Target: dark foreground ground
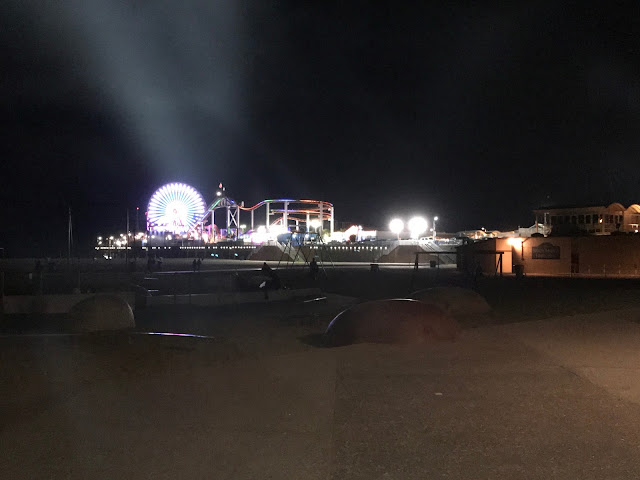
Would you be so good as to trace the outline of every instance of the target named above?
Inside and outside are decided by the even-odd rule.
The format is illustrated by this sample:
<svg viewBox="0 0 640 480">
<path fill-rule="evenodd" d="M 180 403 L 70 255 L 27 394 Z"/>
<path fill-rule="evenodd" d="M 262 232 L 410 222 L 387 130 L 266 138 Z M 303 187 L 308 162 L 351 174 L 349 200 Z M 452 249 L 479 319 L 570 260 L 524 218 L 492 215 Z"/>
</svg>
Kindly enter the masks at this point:
<svg viewBox="0 0 640 480">
<path fill-rule="evenodd" d="M 530 479 L 640 479 L 640 291 L 636 282 L 607 280 L 484 278 L 475 284 L 451 271 L 422 271 L 412 288 L 443 284 L 474 285 L 495 309 L 482 325 L 465 329 L 457 342 L 420 346 L 357 345 L 331 349 L 318 347 L 317 338 L 337 312 L 362 299 L 405 296 L 411 289 L 411 270 L 389 269 L 375 274 L 365 269 L 345 268 L 318 280 L 326 299 L 221 308 L 167 308 L 136 311 L 139 333 L 80 336 L 36 334 L 41 330 L 60 331 L 65 319 L 53 326 L 34 321 L 27 335 L 0 337 L 2 395 L 0 401 L 0 478 L 87 478 L 370 479 L 477 478 Z M 143 335 L 144 331 L 191 333 L 201 337 Z M 293 276 L 290 280 L 302 286 L 311 279 Z"/>
</svg>

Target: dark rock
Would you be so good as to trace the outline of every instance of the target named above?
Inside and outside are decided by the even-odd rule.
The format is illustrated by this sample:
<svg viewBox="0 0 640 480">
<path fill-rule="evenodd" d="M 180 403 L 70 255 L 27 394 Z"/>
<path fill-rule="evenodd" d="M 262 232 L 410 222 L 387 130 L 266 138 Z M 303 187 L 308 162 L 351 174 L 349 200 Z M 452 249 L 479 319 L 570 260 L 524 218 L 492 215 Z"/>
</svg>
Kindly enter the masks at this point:
<svg viewBox="0 0 640 480">
<path fill-rule="evenodd" d="M 71 308 L 70 315 L 73 325 L 74 332 L 91 332 L 108 331 L 129 329 L 135 327 L 134 315 L 132 310 L 127 301 L 120 297 L 115 295 L 97 295 L 77 303 Z"/>
<path fill-rule="evenodd" d="M 414 300 L 406 299 L 392 299 L 368 302 L 356 305 L 338 314 L 329 325 L 325 334 L 325 343 L 330 346 L 338 346 L 364 342 L 409 344 L 430 343 L 440 341 L 451 341 L 455 339 L 460 331 L 459 325 L 439 307 Z"/>
</svg>

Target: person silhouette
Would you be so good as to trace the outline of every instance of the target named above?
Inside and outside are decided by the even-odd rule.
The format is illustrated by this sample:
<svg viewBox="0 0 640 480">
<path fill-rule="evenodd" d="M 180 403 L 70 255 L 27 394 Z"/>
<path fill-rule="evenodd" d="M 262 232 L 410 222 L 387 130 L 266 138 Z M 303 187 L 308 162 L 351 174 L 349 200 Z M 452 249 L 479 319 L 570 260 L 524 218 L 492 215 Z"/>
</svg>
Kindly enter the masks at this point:
<svg viewBox="0 0 640 480">
<path fill-rule="evenodd" d="M 260 285 L 264 289 L 265 299 L 268 299 L 268 290 L 277 290 L 281 288 L 281 282 L 279 277 L 275 271 L 264 261 L 261 271 L 269 278 Z"/>
<path fill-rule="evenodd" d="M 315 280 L 319 272 L 319 266 L 315 258 L 316 257 L 314 257 L 309 264 L 310 273 L 311 279 Z"/>
</svg>

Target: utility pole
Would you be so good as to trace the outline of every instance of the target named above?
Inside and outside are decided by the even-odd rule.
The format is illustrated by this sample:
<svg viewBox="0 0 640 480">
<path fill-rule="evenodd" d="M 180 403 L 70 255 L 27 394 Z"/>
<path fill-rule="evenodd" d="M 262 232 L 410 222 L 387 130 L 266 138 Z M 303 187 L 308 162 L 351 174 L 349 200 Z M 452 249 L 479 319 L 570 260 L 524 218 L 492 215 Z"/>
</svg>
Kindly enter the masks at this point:
<svg viewBox="0 0 640 480">
<path fill-rule="evenodd" d="M 135 227 L 133 244 L 134 250 L 134 260 L 138 261 L 137 260 L 137 249 L 135 249 L 136 244 L 136 240 L 139 229 L 139 221 L 138 223 L 139 215 L 139 207 L 136 207 L 136 222 Z"/>
<path fill-rule="evenodd" d="M 69 206 L 68 211 L 68 264 L 72 263 L 71 262 L 72 240 L 73 235 L 72 220 L 71 213 L 71 209 Z"/>
<path fill-rule="evenodd" d="M 127 207 L 126 212 L 126 229 L 125 240 L 126 238 L 125 247 L 125 264 L 127 270 L 129 266 L 128 263 L 129 239 L 130 228 L 129 223 L 129 211 Z"/>
</svg>

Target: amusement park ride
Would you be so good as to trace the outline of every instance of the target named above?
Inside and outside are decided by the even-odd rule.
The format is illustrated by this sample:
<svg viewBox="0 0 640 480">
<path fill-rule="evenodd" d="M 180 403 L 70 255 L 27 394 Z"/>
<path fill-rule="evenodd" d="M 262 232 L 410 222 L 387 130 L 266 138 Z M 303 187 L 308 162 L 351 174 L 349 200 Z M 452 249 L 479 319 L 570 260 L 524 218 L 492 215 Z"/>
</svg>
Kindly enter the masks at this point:
<svg viewBox="0 0 640 480">
<path fill-rule="evenodd" d="M 250 207 L 245 207 L 244 202 L 238 203 L 227 195 L 225 187 L 220 182 L 214 201 L 207 207 L 201 194 L 192 187 L 181 183 L 170 183 L 159 188 L 150 199 L 147 212 L 147 242 L 152 243 L 156 238 L 166 244 L 167 241 L 194 240 L 206 243 L 243 239 L 256 243 L 261 243 L 291 231 L 320 233 L 328 223 L 330 235 L 334 230 L 334 207 L 330 202 L 306 199 L 270 199 L 264 200 Z M 241 221 L 241 212 L 250 212 L 250 225 L 248 229 Z M 216 223 L 221 212 L 224 216 L 224 228 L 220 228 Z"/>
</svg>

